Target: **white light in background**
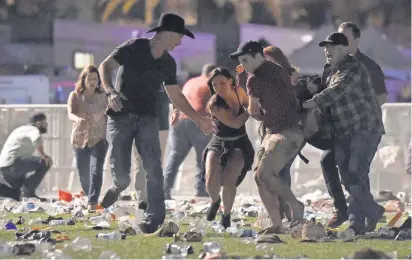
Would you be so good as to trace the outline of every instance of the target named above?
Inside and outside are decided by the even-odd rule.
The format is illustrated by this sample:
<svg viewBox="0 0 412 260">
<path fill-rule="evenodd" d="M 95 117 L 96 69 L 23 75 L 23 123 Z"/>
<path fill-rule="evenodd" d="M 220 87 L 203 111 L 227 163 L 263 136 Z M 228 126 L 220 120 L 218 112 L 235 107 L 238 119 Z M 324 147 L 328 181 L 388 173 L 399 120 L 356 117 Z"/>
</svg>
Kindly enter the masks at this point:
<svg viewBox="0 0 412 260">
<path fill-rule="evenodd" d="M 303 42 L 307 43 L 312 41 L 313 40 L 313 36 L 309 34 L 306 34 L 302 36 L 301 39 Z"/>
<path fill-rule="evenodd" d="M 74 62 L 73 64 L 75 69 L 79 70 L 84 68 L 85 67 L 90 65 L 94 65 L 94 55 L 90 53 L 82 52 L 75 52 L 74 55 Z"/>
</svg>

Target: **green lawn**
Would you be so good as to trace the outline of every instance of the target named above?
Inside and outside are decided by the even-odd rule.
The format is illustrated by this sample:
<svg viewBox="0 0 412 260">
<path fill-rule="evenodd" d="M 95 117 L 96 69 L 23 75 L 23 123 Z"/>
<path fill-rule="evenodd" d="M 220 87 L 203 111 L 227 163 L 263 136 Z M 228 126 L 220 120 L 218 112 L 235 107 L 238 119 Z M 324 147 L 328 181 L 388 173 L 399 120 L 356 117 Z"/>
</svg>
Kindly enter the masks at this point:
<svg viewBox="0 0 412 260">
<path fill-rule="evenodd" d="M 122 259 L 139 258 L 161 258 L 163 255 L 163 250 L 166 243 L 171 243 L 173 238 L 158 238 L 138 236 L 128 236 L 126 240 L 118 241 L 106 241 L 96 240 L 95 235 L 99 232 L 110 232 L 110 230 L 102 231 L 88 230 L 84 227 L 84 223 L 78 223 L 73 226 L 58 226 L 57 229 L 68 235 L 71 240 L 73 240 L 77 237 L 89 238 L 92 242 L 94 249 L 90 252 L 74 252 L 66 248 L 65 251 L 72 259 L 77 258 L 97 258 L 102 251 L 111 250 L 117 253 Z M 287 244 L 273 244 L 273 253 L 282 257 L 296 257 L 300 255 L 305 255 L 309 258 L 340 258 L 344 256 L 349 256 L 359 249 L 367 247 L 378 249 L 384 252 L 390 252 L 397 251 L 398 258 L 406 258 L 411 252 L 411 241 L 404 241 L 400 242 L 396 241 L 380 240 L 359 240 L 355 242 L 308 243 L 301 243 L 297 240 L 283 234 L 281 237 Z M 209 231 L 201 243 L 190 243 L 195 250 L 195 254 L 187 256 L 190 258 L 197 258 L 201 252 L 203 243 L 207 241 L 215 241 L 221 244 L 224 252 L 231 256 L 250 256 L 265 255 L 264 251 L 256 249 L 256 245 L 243 242 L 241 238 L 234 238 L 229 236 Z M 11 241 L 15 240 L 15 231 L 0 231 L 0 241 Z M 47 215 L 30 214 L 31 218 L 41 217 L 46 220 Z M 56 246 L 64 248 L 64 244 L 70 244 L 71 241 L 66 241 Z M 40 258 L 40 254 L 33 254 L 32 258 Z M 182 226 L 181 231 L 187 230 L 187 226 Z M 15 218 L 17 217 L 9 214 L 8 218 Z M 113 224 L 112 231 L 117 226 Z"/>
</svg>

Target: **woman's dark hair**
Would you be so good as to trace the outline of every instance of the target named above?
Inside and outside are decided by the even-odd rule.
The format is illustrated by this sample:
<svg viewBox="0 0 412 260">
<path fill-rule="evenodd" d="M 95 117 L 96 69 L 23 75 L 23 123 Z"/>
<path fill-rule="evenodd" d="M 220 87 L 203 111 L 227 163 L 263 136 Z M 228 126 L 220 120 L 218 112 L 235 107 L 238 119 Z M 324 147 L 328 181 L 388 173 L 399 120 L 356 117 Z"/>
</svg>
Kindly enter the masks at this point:
<svg viewBox="0 0 412 260">
<path fill-rule="evenodd" d="M 75 85 L 75 91 L 78 93 L 82 93 L 84 92 L 86 87 L 85 85 L 85 81 L 87 76 L 92 73 L 97 73 L 98 77 L 98 82 L 97 86 L 95 90 L 96 93 L 101 93 L 103 92 L 101 88 L 101 80 L 99 72 L 97 67 L 96 67 L 92 65 L 85 67 L 80 74 L 77 81 Z"/>
<path fill-rule="evenodd" d="M 215 77 L 220 75 L 228 79 L 232 79 L 232 88 L 236 88 L 236 80 L 235 78 L 230 71 L 230 70 L 224 67 L 219 67 L 215 69 L 211 72 L 208 82 L 206 83 L 209 87 L 211 98 L 207 106 L 207 110 L 211 115 L 211 108 L 214 104 L 215 105 L 219 108 L 229 109 L 230 107 L 229 106 L 223 98 L 216 94 L 215 90 L 214 90 L 212 82 L 214 78 Z"/>
</svg>

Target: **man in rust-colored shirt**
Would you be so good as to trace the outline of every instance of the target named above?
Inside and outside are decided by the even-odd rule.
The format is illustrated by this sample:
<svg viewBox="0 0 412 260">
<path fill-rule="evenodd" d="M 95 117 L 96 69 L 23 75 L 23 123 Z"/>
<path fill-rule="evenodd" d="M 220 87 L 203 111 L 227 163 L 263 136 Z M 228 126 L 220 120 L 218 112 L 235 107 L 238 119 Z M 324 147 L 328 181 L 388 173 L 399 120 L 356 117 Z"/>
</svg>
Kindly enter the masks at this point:
<svg viewBox="0 0 412 260">
<path fill-rule="evenodd" d="M 256 170 L 256 181 L 262 201 L 272 221 L 273 226 L 268 228 L 266 232 L 273 233 L 282 233 L 283 229 L 280 217 L 278 197 L 285 199 L 292 211 L 292 225 L 303 218 L 304 205 L 299 201 L 296 198 L 289 187 L 279 175 L 281 171 L 290 161 L 294 159 L 304 143 L 303 131 L 301 125 L 298 104 L 287 71 L 278 64 L 265 59 L 263 52 L 263 47 L 258 42 L 250 41 L 240 45 L 237 51 L 229 56 L 233 59 L 237 59 L 250 74 L 248 78 L 246 87 L 250 96 L 249 106 L 248 110 L 252 117 L 263 122 L 266 129 L 266 134 L 258 152 L 258 158 Z"/>
<path fill-rule="evenodd" d="M 183 161 L 192 147 L 194 147 L 196 154 L 196 162 L 197 169 L 195 189 L 197 197 L 207 197 L 208 195 L 205 189 L 205 183 L 201 180 L 202 164 L 202 154 L 210 139 L 210 137 L 203 134 L 196 124 L 184 114 L 175 109 L 173 112 L 171 123 L 172 127 L 170 128 L 167 146 L 166 164 L 164 170 L 164 187 L 166 199 L 171 199 L 171 190 L 174 185 L 178 170 Z M 207 116 L 206 109 L 206 105 L 210 98 L 210 92 L 207 83 L 210 72 L 216 67 L 207 63 L 203 68 L 201 76 L 190 79 L 182 88 L 182 93 L 196 112 L 203 116 Z"/>
</svg>

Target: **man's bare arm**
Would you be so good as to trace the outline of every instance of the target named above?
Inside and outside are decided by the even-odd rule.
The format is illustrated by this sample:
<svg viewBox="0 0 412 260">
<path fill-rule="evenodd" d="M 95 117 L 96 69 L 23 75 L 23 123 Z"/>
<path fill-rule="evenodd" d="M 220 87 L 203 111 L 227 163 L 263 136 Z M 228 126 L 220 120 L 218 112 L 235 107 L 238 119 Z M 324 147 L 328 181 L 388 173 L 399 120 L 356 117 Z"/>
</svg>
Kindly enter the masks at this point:
<svg viewBox="0 0 412 260">
<path fill-rule="evenodd" d="M 200 114 L 195 111 L 186 98 L 183 94 L 179 86 L 177 85 L 173 85 L 169 86 L 165 87 L 167 93 L 175 108 L 176 108 L 180 111 L 185 114 L 195 122 L 197 123 L 202 122 L 203 118 Z"/>
<path fill-rule="evenodd" d="M 99 67 L 99 71 L 102 82 L 102 86 L 106 92 L 107 93 L 114 91 L 113 83 L 112 78 L 112 71 L 120 67 L 120 65 L 113 57 L 109 56 L 101 63 Z"/>
<path fill-rule="evenodd" d="M 263 119 L 263 115 L 262 115 L 259 103 L 259 99 L 251 96 L 249 96 L 249 101 L 248 112 L 252 118 L 257 119 L 255 120 L 262 121 Z"/>
</svg>

